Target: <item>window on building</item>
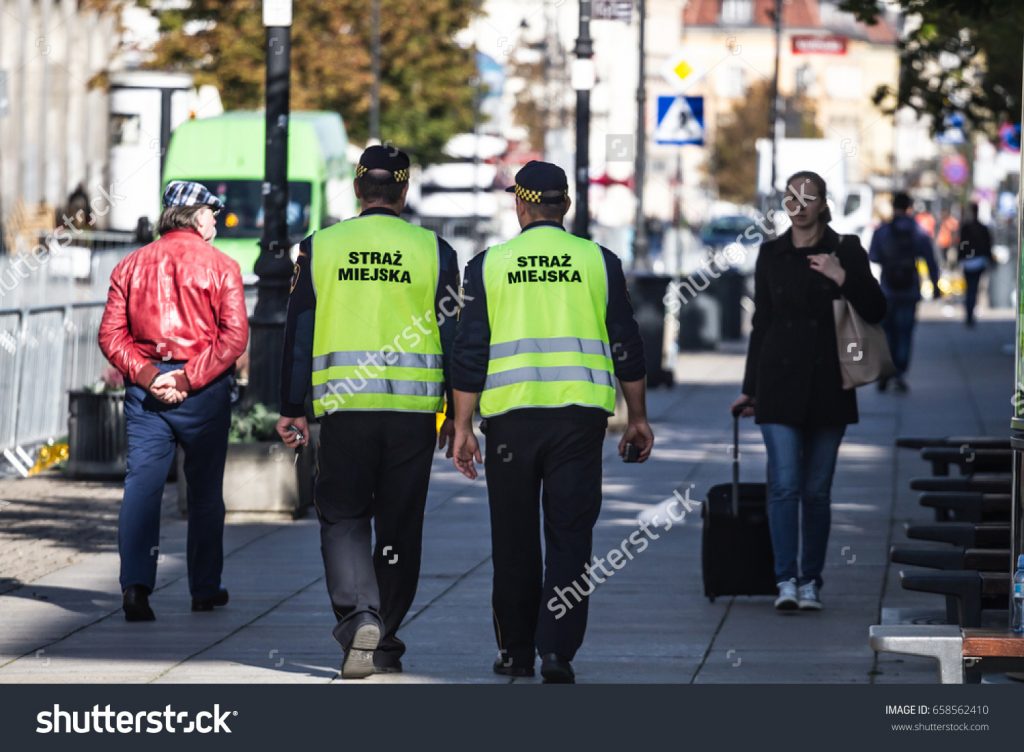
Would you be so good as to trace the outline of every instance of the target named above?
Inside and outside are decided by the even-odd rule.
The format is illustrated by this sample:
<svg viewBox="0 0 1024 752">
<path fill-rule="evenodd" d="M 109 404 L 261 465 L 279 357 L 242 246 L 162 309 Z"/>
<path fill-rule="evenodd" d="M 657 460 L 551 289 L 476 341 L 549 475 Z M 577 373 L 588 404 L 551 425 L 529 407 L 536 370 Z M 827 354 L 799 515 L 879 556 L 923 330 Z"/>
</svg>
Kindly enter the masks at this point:
<svg viewBox="0 0 1024 752">
<path fill-rule="evenodd" d="M 862 72 L 859 67 L 848 65 L 835 65 L 826 70 L 825 79 L 825 90 L 829 97 L 835 99 L 859 99 L 864 96 L 863 91 Z"/>
<path fill-rule="evenodd" d="M 716 94 L 721 97 L 734 99 L 743 97 L 746 92 L 745 72 L 743 67 L 738 65 L 731 65 L 727 66 L 723 66 L 716 73 L 715 82 Z"/>
<path fill-rule="evenodd" d="M 795 74 L 795 91 L 798 96 L 806 96 L 815 82 L 815 73 L 809 64 L 803 64 L 796 69 Z"/>
<path fill-rule="evenodd" d="M 721 19 L 721 24 L 746 24 L 750 23 L 752 16 L 752 0 L 722 0 Z"/>
</svg>

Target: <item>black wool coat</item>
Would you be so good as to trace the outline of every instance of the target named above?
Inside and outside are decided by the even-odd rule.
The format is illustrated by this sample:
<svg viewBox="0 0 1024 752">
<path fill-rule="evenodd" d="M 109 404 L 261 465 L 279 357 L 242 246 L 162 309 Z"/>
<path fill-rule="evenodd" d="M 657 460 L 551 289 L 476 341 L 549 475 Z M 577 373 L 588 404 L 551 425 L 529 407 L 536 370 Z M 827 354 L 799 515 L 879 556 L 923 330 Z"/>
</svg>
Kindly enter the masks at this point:
<svg viewBox="0 0 1024 752">
<path fill-rule="evenodd" d="M 742 392 L 755 398 L 756 423 L 779 423 L 804 427 L 836 426 L 857 423 L 858 413 L 855 389 L 842 389 L 832 300 L 844 296 L 868 323 L 879 323 L 885 315 L 886 301 L 878 283 L 871 273 L 867 255 L 856 236 L 841 236 L 828 227 L 815 248 L 794 248 L 790 231 L 761 245 L 755 267 L 755 308 Z M 835 253 L 846 274 L 842 288 L 809 266 L 808 257 L 811 253 Z"/>
</svg>

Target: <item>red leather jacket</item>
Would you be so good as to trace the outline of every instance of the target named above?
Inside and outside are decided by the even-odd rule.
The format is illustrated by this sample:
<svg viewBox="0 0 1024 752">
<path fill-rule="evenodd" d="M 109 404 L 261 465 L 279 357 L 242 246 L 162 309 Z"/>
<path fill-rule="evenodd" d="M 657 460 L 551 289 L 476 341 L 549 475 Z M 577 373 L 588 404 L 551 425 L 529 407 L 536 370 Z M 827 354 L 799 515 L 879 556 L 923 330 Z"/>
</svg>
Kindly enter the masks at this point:
<svg viewBox="0 0 1024 752">
<path fill-rule="evenodd" d="M 231 368 L 245 350 L 248 338 L 248 322 L 239 264 L 204 241 L 195 230 L 183 229 L 169 232 L 156 241 L 134 251 L 119 263 L 112 272 L 107 302 L 99 329 L 99 346 L 108 360 L 132 382 L 147 388 L 159 373 L 152 361 L 187 361 L 184 367 L 186 383 L 178 382 L 179 388 L 200 389 Z"/>
</svg>

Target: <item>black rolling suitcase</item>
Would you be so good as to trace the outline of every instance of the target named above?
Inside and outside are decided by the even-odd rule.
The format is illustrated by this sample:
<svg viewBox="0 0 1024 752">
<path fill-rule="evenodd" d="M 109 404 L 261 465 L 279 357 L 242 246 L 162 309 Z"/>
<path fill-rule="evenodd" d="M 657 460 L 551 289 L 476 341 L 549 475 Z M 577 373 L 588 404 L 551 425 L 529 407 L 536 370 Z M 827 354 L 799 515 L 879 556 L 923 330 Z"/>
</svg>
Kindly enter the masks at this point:
<svg viewBox="0 0 1024 752">
<path fill-rule="evenodd" d="M 739 409 L 733 413 L 733 451 L 732 482 L 713 486 L 707 493 L 707 500 L 703 507 L 702 564 L 705 595 L 712 601 L 718 596 L 741 595 L 775 595 L 777 591 L 773 567 L 773 557 L 766 508 L 766 483 L 739 483 Z"/>
</svg>

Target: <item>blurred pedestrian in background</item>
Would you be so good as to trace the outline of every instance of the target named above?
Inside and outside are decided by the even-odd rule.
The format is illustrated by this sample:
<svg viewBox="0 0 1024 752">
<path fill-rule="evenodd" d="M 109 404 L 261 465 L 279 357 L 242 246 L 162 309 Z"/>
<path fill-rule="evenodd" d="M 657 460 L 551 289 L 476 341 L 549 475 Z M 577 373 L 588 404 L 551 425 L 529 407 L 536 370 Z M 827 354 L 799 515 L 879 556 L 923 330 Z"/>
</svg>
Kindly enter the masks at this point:
<svg viewBox="0 0 1024 752">
<path fill-rule="evenodd" d="M 179 443 L 185 452 L 184 472 L 188 487 L 187 566 L 193 611 L 209 611 L 228 602 L 228 591 L 222 587 L 224 506 L 222 487 L 227 445 L 234 364 L 247 347 L 248 323 L 239 264 L 211 246 L 221 201 L 199 183 L 174 181 L 166 187 L 159 224 L 160 239 L 129 254 L 112 271 L 107 301 L 99 331 L 99 344 L 106 358 L 124 375 L 128 452 L 124 494 L 119 521 L 120 582 L 127 621 L 151 621 L 155 618 L 148 599 L 155 585 L 163 488 Z"/>
<path fill-rule="evenodd" d="M 964 212 L 964 221 L 960 228 L 957 243 L 957 257 L 964 275 L 966 286 L 965 303 L 965 322 L 968 327 L 973 327 L 975 323 L 975 311 L 981 278 L 992 261 L 992 236 L 988 227 L 978 220 L 978 204 L 971 202 Z"/>
<path fill-rule="evenodd" d="M 951 213 L 950 208 L 943 208 L 940 214 L 940 219 L 935 237 L 935 242 L 938 249 L 941 262 L 949 268 L 955 264 L 955 256 L 951 257 L 951 249 L 955 248 L 957 235 L 959 230 L 959 222 Z"/>
<path fill-rule="evenodd" d="M 883 324 L 896 373 L 893 379 L 897 391 L 904 392 L 908 389 L 905 376 L 909 367 L 917 304 L 921 300 L 920 279 L 918 260 L 923 259 L 927 265 L 935 294 L 939 295 L 939 272 L 931 241 L 910 214 L 911 198 L 906 192 L 897 192 L 893 200 L 893 219 L 879 227 L 872 237 L 869 255 L 870 261 L 881 265 L 881 286 L 888 303 Z M 889 380 L 884 378 L 878 382 L 878 389 L 885 392 Z"/>
<path fill-rule="evenodd" d="M 827 225 L 831 218 L 825 181 L 816 172 L 796 172 L 787 182 L 784 204 L 793 226 L 777 239 L 766 241 L 759 250 L 755 271 L 755 308 L 742 391 L 731 407 L 754 416 L 762 431 L 767 452 L 767 506 L 778 590 L 775 607 L 780 610 L 820 610 L 820 591 L 831 522 L 831 488 L 838 451 L 847 425 L 859 421 L 855 391 L 843 389 L 832 301 L 843 296 L 868 323 L 879 323 L 885 314 L 886 301 L 870 270 L 866 255 L 856 235 L 840 236 Z"/>
<path fill-rule="evenodd" d="M 914 218 L 921 229 L 928 237 L 930 241 L 934 242 L 936 233 L 936 219 L 923 202 L 919 201 L 915 204 L 915 213 Z"/>
</svg>

